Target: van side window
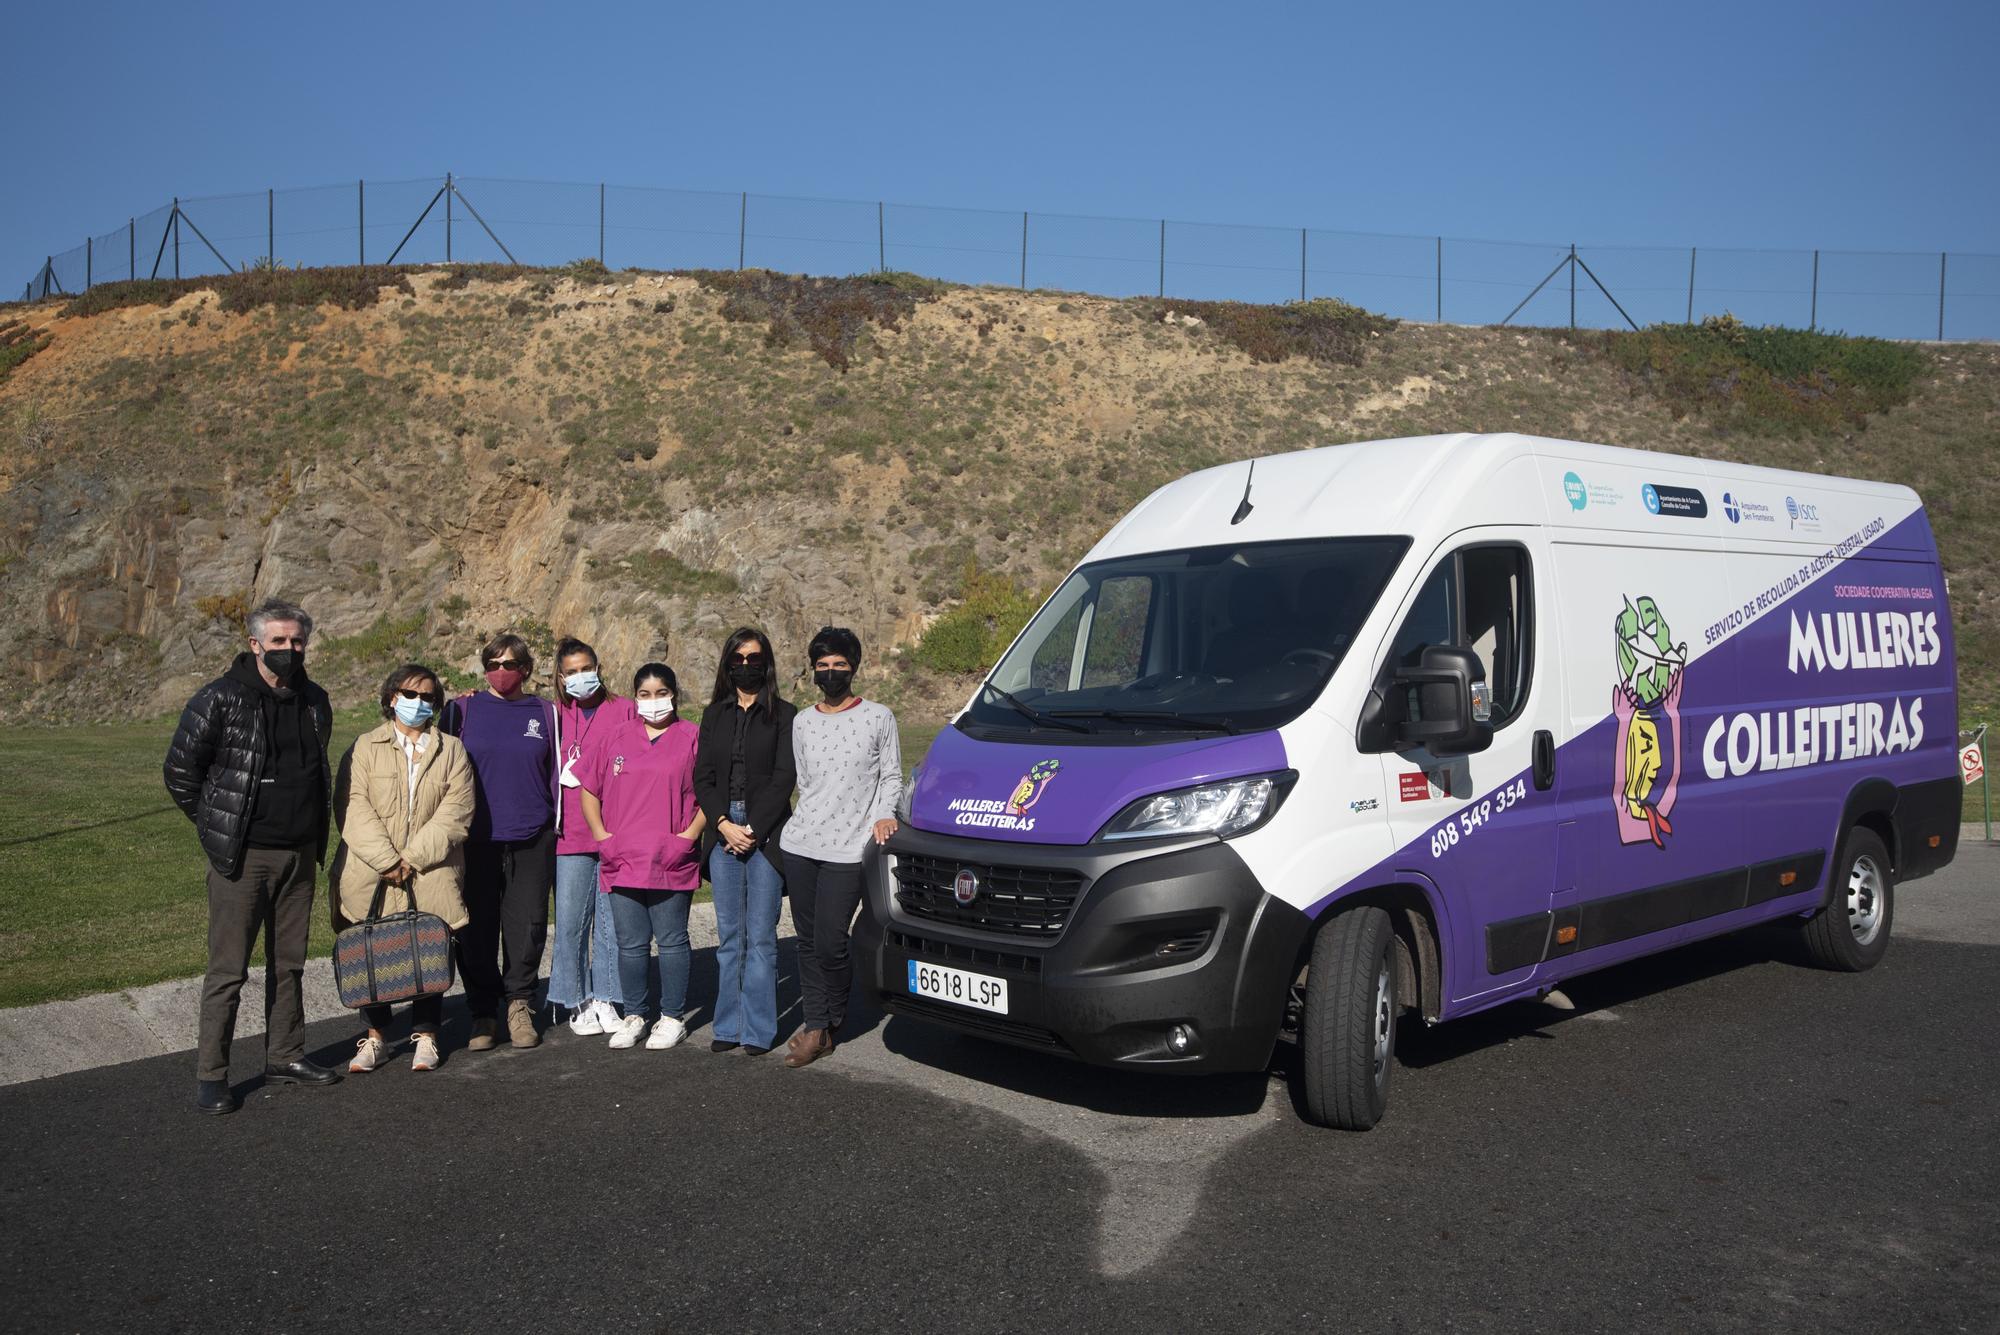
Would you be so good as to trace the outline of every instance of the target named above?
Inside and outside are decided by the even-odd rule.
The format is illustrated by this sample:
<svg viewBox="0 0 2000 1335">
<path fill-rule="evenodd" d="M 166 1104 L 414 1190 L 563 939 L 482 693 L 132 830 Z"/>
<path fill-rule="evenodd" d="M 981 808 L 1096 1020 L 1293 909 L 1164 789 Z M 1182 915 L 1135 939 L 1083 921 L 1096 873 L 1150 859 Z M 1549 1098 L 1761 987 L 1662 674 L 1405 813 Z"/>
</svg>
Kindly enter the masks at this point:
<svg viewBox="0 0 2000 1335">
<path fill-rule="evenodd" d="M 1429 576 L 1392 642 L 1385 669 L 1416 666 L 1425 646 L 1452 645 L 1472 648 L 1486 671 L 1494 725 L 1502 726 L 1524 706 L 1531 664 L 1532 624 L 1528 557 L 1524 549 L 1513 545 L 1472 546 L 1446 556 Z"/>
</svg>

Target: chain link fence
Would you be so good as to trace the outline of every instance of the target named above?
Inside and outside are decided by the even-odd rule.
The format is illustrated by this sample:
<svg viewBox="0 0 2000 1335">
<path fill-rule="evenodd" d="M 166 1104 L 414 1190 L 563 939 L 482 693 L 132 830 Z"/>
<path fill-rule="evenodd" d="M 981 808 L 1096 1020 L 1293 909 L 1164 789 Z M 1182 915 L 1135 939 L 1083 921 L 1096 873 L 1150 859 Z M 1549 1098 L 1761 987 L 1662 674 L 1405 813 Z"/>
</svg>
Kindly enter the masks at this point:
<svg viewBox="0 0 2000 1335">
<path fill-rule="evenodd" d="M 490 260 L 548 267 L 591 256 L 616 269 L 756 268 L 821 275 L 900 270 L 948 281 L 1093 293 L 1274 302 L 1331 296 L 1404 320 L 1608 328 L 1698 320 L 1727 312 L 1747 322 L 1908 339 L 2000 339 L 2000 254 L 1589 246 L 983 210 L 615 185 L 448 176 L 177 199 L 45 260 L 21 291 L 23 299 L 78 293 L 98 284 L 140 278 L 201 276 L 273 263 L 288 266 Z"/>
</svg>

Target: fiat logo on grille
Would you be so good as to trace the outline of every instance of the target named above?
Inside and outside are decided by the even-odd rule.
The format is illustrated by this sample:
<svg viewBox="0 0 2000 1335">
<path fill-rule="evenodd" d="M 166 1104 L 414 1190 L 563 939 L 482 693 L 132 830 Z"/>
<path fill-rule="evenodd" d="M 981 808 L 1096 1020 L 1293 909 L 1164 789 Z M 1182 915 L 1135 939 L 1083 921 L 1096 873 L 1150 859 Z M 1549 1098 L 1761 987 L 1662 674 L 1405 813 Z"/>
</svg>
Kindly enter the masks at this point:
<svg viewBox="0 0 2000 1335">
<path fill-rule="evenodd" d="M 980 882 L 976 872 L 971 868 L 967 867 L 959 869 L 952 883 L 952 892 L 955 902 L 961 906 L 970 906 L 977 897 L 980 889 Z"/>
</svg>

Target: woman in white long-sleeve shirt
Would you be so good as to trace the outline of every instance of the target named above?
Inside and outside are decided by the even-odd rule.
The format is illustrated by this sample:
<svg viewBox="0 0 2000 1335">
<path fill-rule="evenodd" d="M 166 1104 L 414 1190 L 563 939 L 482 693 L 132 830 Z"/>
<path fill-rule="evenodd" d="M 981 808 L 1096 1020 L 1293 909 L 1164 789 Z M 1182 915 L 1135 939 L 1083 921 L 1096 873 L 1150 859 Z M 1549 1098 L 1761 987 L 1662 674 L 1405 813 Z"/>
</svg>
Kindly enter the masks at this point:
<svg viewBox="0 0 2000 1335">
<path fill-rule="evenodd" d="M 800 800 L 779 836 L 798 947 L 804 1025 L 789 1042 L 785 1065 L 798 1068 L 831 1053 L 843 1021 L 852 980 L 849 931 L 861 894 L 861 860 L 870 839 L 882 844 L 896 832 L 895 812 L 903 781 L 895 715 L 885 706 L 852 694 L 852 683 L 862 655 L 858 636 L 846 628 L 825 627 L 813 637 L 807 654 L 822 701 L 797 715 L 791 734 Z"/>
</svg>

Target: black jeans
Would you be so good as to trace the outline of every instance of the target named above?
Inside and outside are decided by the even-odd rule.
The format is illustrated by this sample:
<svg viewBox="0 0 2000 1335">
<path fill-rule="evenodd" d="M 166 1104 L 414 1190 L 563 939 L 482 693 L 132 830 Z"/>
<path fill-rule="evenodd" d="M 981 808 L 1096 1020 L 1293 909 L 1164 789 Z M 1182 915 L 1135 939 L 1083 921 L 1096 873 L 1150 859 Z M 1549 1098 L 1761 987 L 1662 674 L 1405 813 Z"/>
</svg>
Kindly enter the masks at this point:
<svg viewBox="0 0 2000 1335">
<path fill-rule="evenodd" d="M 470 840 L 466 847 L 465 901 L 469 920 L 458 932 L 460 967 L 470 1011 L 475 1018 L 496 1018 L 502 1001 L 533 1000 L 548 929 L 550 895 L 554 874 L 555 833 L 552 825 L 533 838 L 519 841 Z"/>
<path fill-rule="evenodd" d="M 785 883 L 792 900 L 792 919 L 798 939 L 798 966 L 805 1029 L 837 1029 L 844 1021 L 853 974 L 849 931 L 862 895 L 862 863 L 822 861 L 785 852 Z"/>
<path fill-rule="evenodd" d="M 208 965 L 199 1006 L 198 1080 L 226 1080 L 241 989 L 260 928 L 265 934 L 265 1047 L 267 1064 L 282 1065 L 302 1058 L 304 1037 L 302 977 L 308 942 L 317 868 L 313 846 L 287 850 L 246 848 L 238 876 L 226 879 L 211 867 L 207 876 L 209 910 Z"/>
<path fill-rule="evenodd" d="M 443 1008 L 443 995 L 431 994 L 412 999 L 409 1006 L 412 1034 L 429 1033 L 435 1036 L 440 1031 Z M 370 1029 L 386 1033 L 392 1021 L 392 1006 L 387 1003 L 360 1008 L 364 1021 Z"/>
</svg>

